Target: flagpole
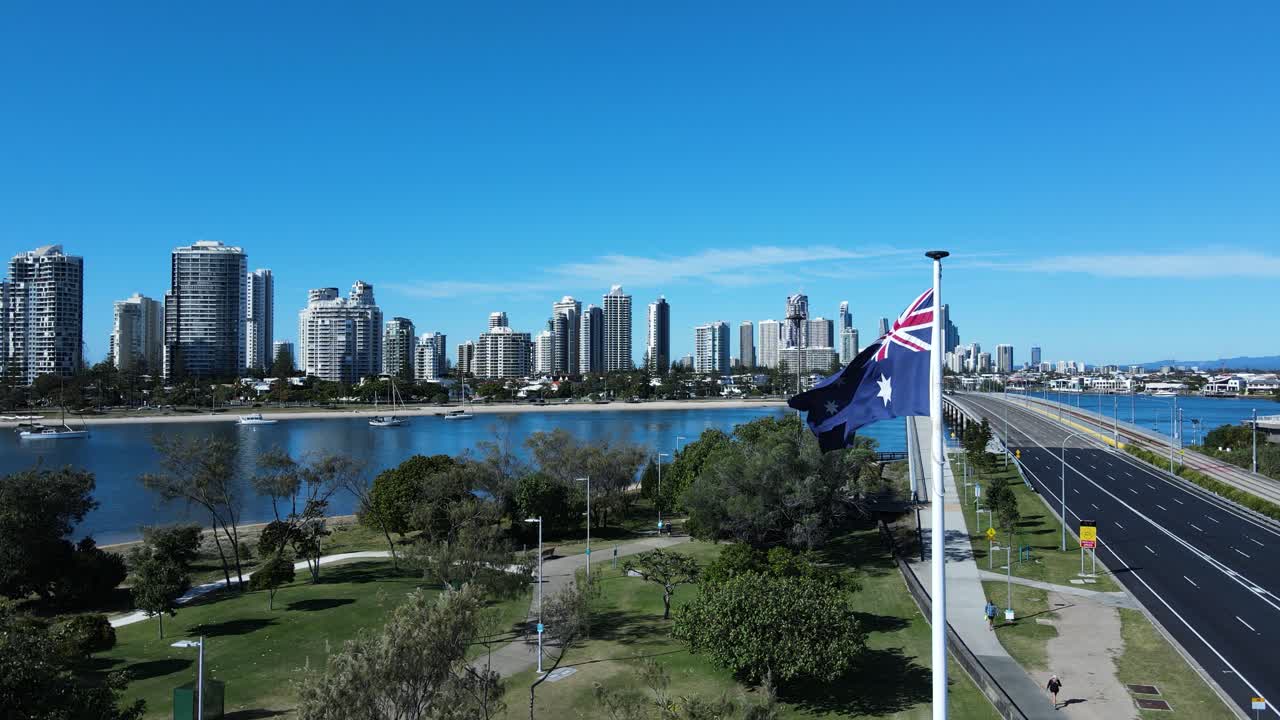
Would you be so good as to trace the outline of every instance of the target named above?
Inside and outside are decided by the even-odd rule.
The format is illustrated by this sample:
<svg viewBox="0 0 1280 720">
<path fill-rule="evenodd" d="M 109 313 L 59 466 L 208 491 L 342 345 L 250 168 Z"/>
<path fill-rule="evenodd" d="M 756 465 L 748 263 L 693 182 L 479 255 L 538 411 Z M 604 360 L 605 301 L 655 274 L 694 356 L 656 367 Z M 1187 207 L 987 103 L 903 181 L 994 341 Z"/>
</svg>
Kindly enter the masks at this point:
<svg viewBox="0 0 1280 720">
<path fill-rule="evenodd" d="M 933 310 L 930 373 L 930 415 L 932 422 L 931 454 L 933 463 L 931 510 L 931 567 L 932 605 L 931 609 L 932 639 L 932 719 L 944 720 L 948 717 L 947 702 L 947 676 L 945 558 L 945 533 L 943 476 L 945 464 L 942 409 L 942 389 L 941 294 L 941 261 L 950 254 L 939 250 L 927 252 L 926 256 L 933 260 Z"/>
</svg>

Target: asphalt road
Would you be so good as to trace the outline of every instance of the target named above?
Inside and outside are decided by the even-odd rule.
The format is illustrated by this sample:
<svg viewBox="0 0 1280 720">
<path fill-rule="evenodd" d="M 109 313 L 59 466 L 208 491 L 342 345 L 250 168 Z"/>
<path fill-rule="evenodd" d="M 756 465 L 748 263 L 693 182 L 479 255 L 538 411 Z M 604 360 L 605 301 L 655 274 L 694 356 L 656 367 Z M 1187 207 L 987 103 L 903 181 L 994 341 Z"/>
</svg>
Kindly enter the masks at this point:
<svg viewBox="0 0 1280 720">
<path fill-rule="evenodd" d="M 1077 436 L 1069 439 L 1065 454 L 1066 515 L 1074 527 L 1083 519 L 1097 522 L 1099 540 L 1098 557 L 1239 705 L 1253 718 L 1249 698 L 1259 695 L 1270 700 L 1268 713 L 1280 718 L 1280 652 L 1280 565 L 1275 556 L 1280 547 L 1280 531 L 1273 525 L 1255 520 L 1222 501 L 1186 487 L 1133 459 Z M 1008 402 L 1009 446 L 1020 452 L 1024 472 L 1037 491 L 1061 513 L 1062 443 L 1073 430 Z M 997 438 L 1004 433 L 1005 403 L 998 397 L 967 394 L 950 398 L 988 418 Z"/>
</svg>

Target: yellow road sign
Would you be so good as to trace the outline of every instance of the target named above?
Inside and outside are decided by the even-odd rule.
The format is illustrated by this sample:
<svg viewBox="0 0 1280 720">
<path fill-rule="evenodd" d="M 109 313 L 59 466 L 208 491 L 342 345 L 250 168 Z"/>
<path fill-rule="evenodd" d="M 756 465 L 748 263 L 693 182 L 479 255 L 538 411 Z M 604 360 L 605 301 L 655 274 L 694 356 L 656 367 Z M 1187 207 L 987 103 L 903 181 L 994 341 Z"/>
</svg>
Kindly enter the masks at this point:
<svg viewBox="0 0 1280 720">
<path fill-rule="evenodd" d="M 996 530 L 990 526 L 986 531 L 986 535 L 989 540 L 993 540 L 996 535 Z"/>
<path fill-rule="evenodd" d="M 1081 521 L 1079 534 L 1081 547 L 1086 548 L 1093 548 L 1096 546 L 1097 534 L 1097 529 L 1094 521 Z"/>
<path fill-rule="evenodd" d="M 1020 448 L 1019 450 L 1015 450 L 1015 458 L 1020 459 Z"/>
</svg>

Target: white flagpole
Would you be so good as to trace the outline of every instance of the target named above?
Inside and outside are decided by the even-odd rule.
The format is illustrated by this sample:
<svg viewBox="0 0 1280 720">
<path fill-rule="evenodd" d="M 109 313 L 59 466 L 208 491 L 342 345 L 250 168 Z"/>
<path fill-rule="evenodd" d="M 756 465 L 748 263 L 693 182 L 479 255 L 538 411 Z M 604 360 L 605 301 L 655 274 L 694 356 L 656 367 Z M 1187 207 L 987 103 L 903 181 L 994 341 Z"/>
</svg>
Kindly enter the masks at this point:
<svg viewBox="0 0 1280 720">
<path fill-rule="evenodd" d="M 942 411 L 942 330 L 940 321 L 941 309 L 941 260 L 950 254 L 946 251 L 931 251 L 925 254 L 933 260 L 933 311 L 930 372 L 930 415 L 932 422 L 931 454 L 933 463 L 931 510 L 931 565 L 932 605 L 931 609 L 932 637 L 932 719 L 944 720 L 948 717 L 947 700 L 946 596 L 945 579 L 945 534 L 943 477 L 945 462 Z"/>
</svg>

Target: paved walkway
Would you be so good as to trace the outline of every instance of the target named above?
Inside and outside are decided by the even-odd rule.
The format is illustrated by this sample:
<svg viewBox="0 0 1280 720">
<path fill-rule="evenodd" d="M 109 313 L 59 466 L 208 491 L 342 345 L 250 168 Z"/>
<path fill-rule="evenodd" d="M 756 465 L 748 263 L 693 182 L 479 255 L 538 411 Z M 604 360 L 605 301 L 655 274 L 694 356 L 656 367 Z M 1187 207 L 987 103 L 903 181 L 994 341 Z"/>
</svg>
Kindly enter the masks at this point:
<svg viewBox="0 0 1280 720">
<path fill-rule="evenodd" d="M 1086 599 L 1094 604 L 1106 607 L 1116 608 L 1141 609 L 1138 603 L 1126 592 L 1104 592 L 1086 589 L 1082 587 L 1060 585 L 1013 576 L 1011 583 Z M 1003 582 L 1007 580 L 1006 574 L 992 571 L 979 570 L 981 580 Z"/>
<path fill-rule="evenodd" d="M 491 658 L 482 656 L 471 663 L 478 668 L 491 661 L 490 667 L 501 676 L 506 677 L 537 667 L 537 635 L 530 634 L 527 638 L 518 639 L 494 651 Z M 574 582 L 577 572 L 585 568 L 587 555 L 582 553 L 543 562 L 543 598 L 546 602 Z M 688 537 L 655 537 L 619 545 L 618 557 L 622 557 L 658 548 L 665 548 L 688 542 Z M 612 555 L 612 544 L 594 544 L 597 559 L 593 563 L 593 567 L 607 566 Z M 528 620 L 531 625 L 538 620 L 538 595 L 536 587 L 531 601 Z M 544 643 L 544 664 L 549 665 L 553 662 L 555 649 Z"/>
<path fill-rule="evenodd" d="M 1067 704 L 1062 707 L 1062 715 L 1073 720 L 1137 720 L 1139 715 L 1129 693 L 1116 677 L 1116 660 L 1123 652 L 1121 621 L 1117 610 L 1112 606 L 1095 604 L 1094 600 L 1074 593 L 1068 596 L 1066 588 L 1058 587 L 1048 593 L 1048 601 L 1055 617 L 1043 621 L 1055 627 L 1058 634 L 1047 642 L 1047 661 L 1049 668 L 1059 676 L 1064 686 L 1058 700 Z"/>
<path fill-rule="evenodd" d="M 966 523 L 949 463 L 945 467 L 943 478 L 944 490 L 945 554 L 947 585 L 947 617 L 950 624 L 981 663 L 1030 720 L 1045 720 L 1061 716 L 1056 713 L 1044 692 L 1040 690 L 1042 683 L 1035 681 L 1013 660 L 987 625 L 984 612 L 986 600 L 981 583 L 982 577 L 973 556 Z M 932 560 L 930 548 L 932 531 L 930 511 L 921 511 L 920 516 L 926 560 L 915 559 L 909 564 L 927 591 L 932 595 L 930 564 Z M 907 420 L 915 423 L 917 435 L 922 441 L 915 445 L 927 457 L 930 433 L 930 420 L 926 417 L 914 417 Z M 921 500 L 931 499 L 935 469 L 926 461 L 922 484 Z"/>
</svg>

